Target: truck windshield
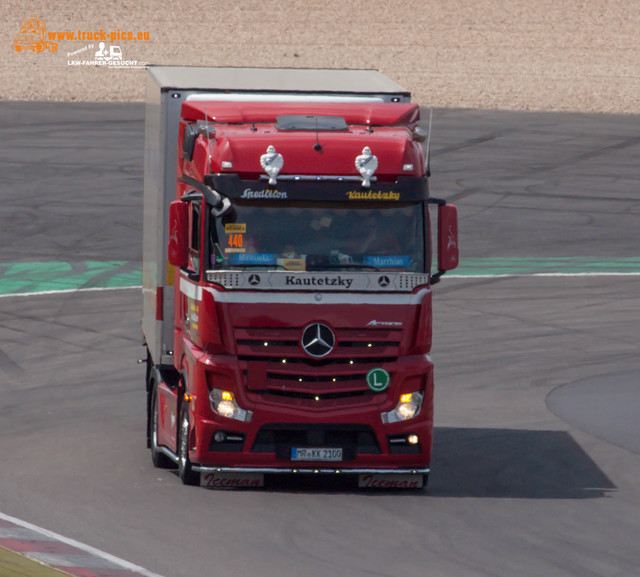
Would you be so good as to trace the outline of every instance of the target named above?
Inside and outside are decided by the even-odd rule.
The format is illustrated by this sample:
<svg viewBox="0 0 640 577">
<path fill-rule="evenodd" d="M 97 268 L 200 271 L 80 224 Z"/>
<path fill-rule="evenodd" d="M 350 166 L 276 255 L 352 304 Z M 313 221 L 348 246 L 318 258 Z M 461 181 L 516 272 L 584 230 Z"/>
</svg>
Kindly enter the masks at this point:
<svg viewBox="0 0 640 577">
<path fill-rule="evenodd" d="M 301 270 L 320 270 L 347 269 L 409 271 L 425 271 L 425 238 L 422 203 L 375 204 L 357 205 L 350 203 L 287 203 L 234 201 L 235 213 L 233 218 L 212 219 L 210 234 L 210 251 L 211 267 L 216 269 L 264 267 L 268 269 Z"/>
</svg>

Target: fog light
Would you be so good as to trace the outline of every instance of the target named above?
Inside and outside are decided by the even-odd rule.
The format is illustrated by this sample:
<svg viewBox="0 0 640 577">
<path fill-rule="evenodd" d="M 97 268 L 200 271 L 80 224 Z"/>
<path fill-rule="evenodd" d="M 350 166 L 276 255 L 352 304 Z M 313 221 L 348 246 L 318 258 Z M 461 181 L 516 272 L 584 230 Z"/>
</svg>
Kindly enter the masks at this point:
<svg viewBox="0 0 640 577">
<path fill-rule="evenodd" d="M 407 439 L 408 443 L 412 445 L 417 445 L 419 441 L 418 435 L 414 434 L 412 434 L 407 437 Z"/>
<path fill-rule="evenodd" d="M 215 442 L 219 443 L 223 443 L 226 439 L 226 434 L 222 431 L 216 431 L 214 435 L 214 438 Z"/>
<path fill-rule="evenodd" d="M 403 394 L 401 395 L 398 403 L 393 411 L 381 413 L 381 416 L 383 423 L 392 423 L 411 419 L 417 416 L 420 412 L 422 406 L 423 394 L 419 392 L 415 392 L 413 393 Z"/>
<path fill-rule="evenodd" d="M 244 409 L 239 406 L 235 400 L 233 393 L 229 391 L 225 391 L 213 388 L 209 394 L 209 398 L 212 410 L 216 413 L 224 417 L 246 422 L 250 422 L 252 417 L 252 412 Z"/>
</svg>

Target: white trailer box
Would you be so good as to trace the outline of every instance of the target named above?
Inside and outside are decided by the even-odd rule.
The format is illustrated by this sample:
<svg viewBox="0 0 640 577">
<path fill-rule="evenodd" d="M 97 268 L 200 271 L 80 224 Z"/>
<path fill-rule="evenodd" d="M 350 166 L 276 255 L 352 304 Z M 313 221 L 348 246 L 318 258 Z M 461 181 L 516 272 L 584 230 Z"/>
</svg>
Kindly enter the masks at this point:
<svg viewBox="0 0 640 577">
<path fill-rule="evenodd" d="M 226 68 L 167 66 L 151 66 L 147 68 L 145 126 L 145 149 L 143 215 L 143 310 L 142 327 L 144 338 L 155 365 L 173 365 L 174 270 L 167 263 L 168 223 L 169 204 L 176 199 L 177 191 L 176 177 L 178 130 L 182 103 L 187 100 L 232 101 L 383 102 L 410 102 L 410 93 L 376 70 L 310 69 Z"/>
</svg>

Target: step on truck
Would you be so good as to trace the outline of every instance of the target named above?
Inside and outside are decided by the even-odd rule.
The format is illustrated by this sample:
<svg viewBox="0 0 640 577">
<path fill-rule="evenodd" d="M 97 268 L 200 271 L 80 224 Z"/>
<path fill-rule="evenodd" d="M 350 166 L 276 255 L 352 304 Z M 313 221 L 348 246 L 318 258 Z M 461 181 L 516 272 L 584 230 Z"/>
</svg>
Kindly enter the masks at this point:
<svg viewBox="0 0 640 577">
<path fill-rule="evenodd" d="M 433 435 L 432 283 L 458 264 L 457 208 L 428 194 L 428 131 L 420 123 L 420 107 L 410 101 L 410 93 L 376 70 L 222 68 L 152 66 L 147 69 L 143 219 L 143 337 L 146 348 L 147 436 L 153 462 L 156 467 L 176 467 L 181 481 L 211 487 L 262 486 L 265 474 L 356 474 L 362 487 L 422 487 L 428 479 Z M 430 215 L 438 225 L 431 245 Z"/>
</svg>

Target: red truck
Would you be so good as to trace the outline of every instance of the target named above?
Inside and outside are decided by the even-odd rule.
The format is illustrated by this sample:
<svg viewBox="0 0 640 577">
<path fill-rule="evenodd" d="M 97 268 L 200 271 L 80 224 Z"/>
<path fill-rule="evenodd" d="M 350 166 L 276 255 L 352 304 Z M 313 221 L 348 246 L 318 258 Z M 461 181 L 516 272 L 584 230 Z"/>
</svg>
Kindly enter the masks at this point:
<svg viewBox="0 0 640 577">
<path fill-rule="evenodd" d="M 406 90 L 375 70 L 224 68 L 153 66 L 147 70 L 143 239 L 143 335 L 146 348 L 147 436 L 153 462 L 156 467 L 176 467 L 183 483 L 207 486 L 262 486 L 265 474 L 353 474 L 364 487 L 422 487 L 428 479 L 433 431 L 433 365 L 430 357 L 432 316 L 431 286 L 444 272 L 458 265 L 457 213 L 455 206 L 429 196 L 427 131 L 419 125 L 420 111 Z M 432 206 L 437 207 L 437 272 L 432 274 L 430 220 Z"/>
</svg>

